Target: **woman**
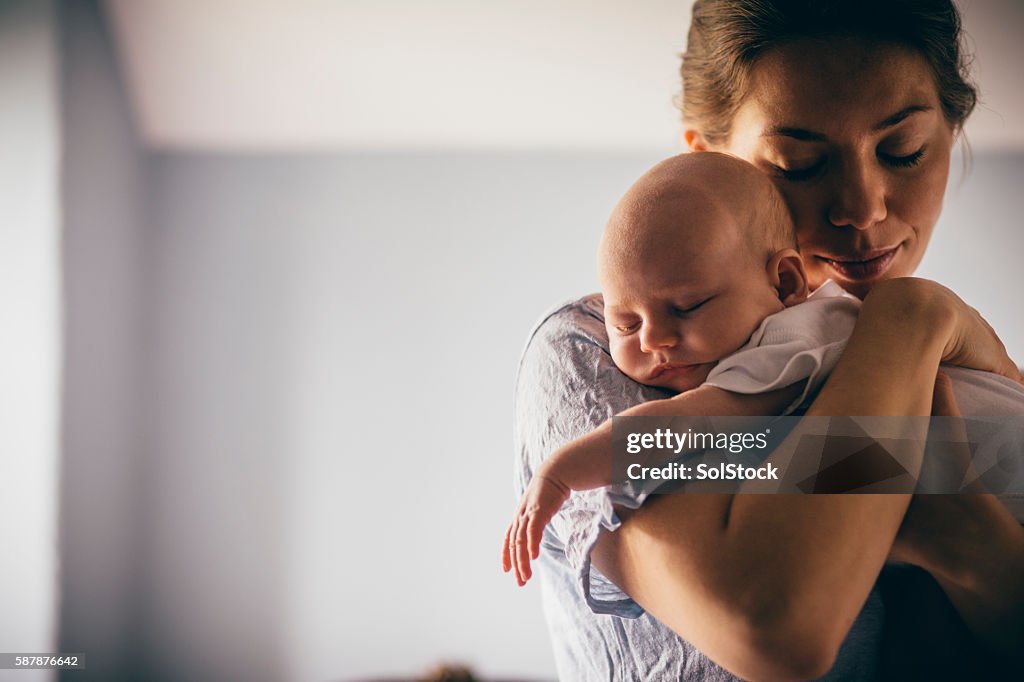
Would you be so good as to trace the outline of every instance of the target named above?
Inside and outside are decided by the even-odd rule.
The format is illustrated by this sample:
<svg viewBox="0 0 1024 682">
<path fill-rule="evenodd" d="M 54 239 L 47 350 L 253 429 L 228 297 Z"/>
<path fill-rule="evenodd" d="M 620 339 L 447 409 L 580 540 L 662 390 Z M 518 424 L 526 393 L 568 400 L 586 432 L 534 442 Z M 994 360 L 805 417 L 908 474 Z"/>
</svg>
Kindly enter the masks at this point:
<svg viewBox="0 0 1024 682">
<path fill-rule="evenodd" d="M 795 218 L 801 251 L 815 287 L 829 277 L 865 300 L 862 313 L 843 358 L 807 414 L 902 415 L 958 414 L 948 385 L 935 377 L 941 360 L 1021 379 L 992 330 L 954 294 L 933 283 L 908 278 L 920 262 L 940 212 L 953 144 L 976 100 L 959 50 L 960 30 L 958 12 L 949 0 L 855 2 L 808 0 L 697 0 L 682 69 L 685 138 L 693 151 L 720 150 L 744 158 L 775 179 Z M 888 557 L 926 569 L 942 589 L 922 590 L 938 614 L 947 607 L 994 656 L 1010 656 L 1020 647 L 1024 600 L 1024 533 L 1011 516 L 988 496 L 923 498 L 912 505 L 910 495 L 786 496 L 667 495 L 632 513 L 613 509 L 599 492 L 575 496 L 544 537 L 540 571 L 560 675 L 565 679 L 812 679 L 875 679 L 880 673 L 884 609 L 876 583 Z M 616 370 L 608 355 L 599 297 L 590 296 L 556 311 L 538 327 L 524 353 L 516 390 L 520 492 L 541 458 L 626 408 L 665 395 L 630 381 Z"/>
</svg>

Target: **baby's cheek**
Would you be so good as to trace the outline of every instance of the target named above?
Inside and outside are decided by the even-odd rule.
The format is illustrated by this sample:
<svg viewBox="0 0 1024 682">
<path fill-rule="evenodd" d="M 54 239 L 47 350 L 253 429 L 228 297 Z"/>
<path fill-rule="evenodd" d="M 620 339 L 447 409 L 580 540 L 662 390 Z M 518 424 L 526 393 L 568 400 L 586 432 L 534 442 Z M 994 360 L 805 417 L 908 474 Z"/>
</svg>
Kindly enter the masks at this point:
<svg viewBox="0 0 1024 682">
<path fill-rule="evenodd" d="M 617 367 L 625 374 L 636 380 L 636 376 L 643 373 L 638 371 L 642 366 L 642 360 L 638 358 L 639 350 L 631 348 L 629 344 L 615 338 L 611 336 L 609 345 L 612 358 Z"/>
<path fill-rule="evenodd" d="M 732 316 L 722 318 L 716 328 L 703 335 L 703 346 L 697 354 L 707 361 L 718 361 L 739 350 L 747 341 L 760 324 L 763 317 L 755 317 L 748 307 Z"/>
<path fill-rule="evenodd" d="M 731 336 L 736 334 L 735 322 L 724 319 L 716 320 L 714 324 L 709 324 L 698 330 L 694 330 L 686 335 L 684 348 L 685 354 L 690 361 L 706 362 L 719 358 L 723 344 L 729 345 Z"/>
</svg>

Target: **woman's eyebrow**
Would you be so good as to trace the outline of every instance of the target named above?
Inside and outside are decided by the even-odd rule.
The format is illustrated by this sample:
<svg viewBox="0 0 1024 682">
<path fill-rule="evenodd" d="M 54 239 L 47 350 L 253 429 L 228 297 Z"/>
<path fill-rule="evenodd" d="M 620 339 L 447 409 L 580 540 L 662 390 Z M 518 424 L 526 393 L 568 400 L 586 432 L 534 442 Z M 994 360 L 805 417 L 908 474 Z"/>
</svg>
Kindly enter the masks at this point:
<svg viewBox="0 0 1024 682">
<path fill-rule="evenodd" d="M 887 118 L 875 125 L 871 130 L 878 131 L 893 127 L 901 122 L 913 114 L 923 112 L 932 111 L 932 107 L 928 105 L 911 105 L 901 110 L 895 114 Z"/>
<path fill-rule="evenodd" d="M 827 141 L 827 136 L 819 132 L 801 128 L 782 126 L 777 126 L 766 129 L 760 137 L 769 137 L 782 136 L 804 141 Z M 933 111 L 933 107 L 928 105 L 911 105 L 886 118 L 873 126 L 871 131 L 875 132 L 896 126 L 911 115 L 921 112 Z"/>
<path fill-rule="evenodd" d="M 800 128 L 778 126 L 769 128 L 762 132 L 761 137 L 770 137 L 783 136 L 805 141 L 824 141 L 828 139 L 824 134 Z"/>
</svg>

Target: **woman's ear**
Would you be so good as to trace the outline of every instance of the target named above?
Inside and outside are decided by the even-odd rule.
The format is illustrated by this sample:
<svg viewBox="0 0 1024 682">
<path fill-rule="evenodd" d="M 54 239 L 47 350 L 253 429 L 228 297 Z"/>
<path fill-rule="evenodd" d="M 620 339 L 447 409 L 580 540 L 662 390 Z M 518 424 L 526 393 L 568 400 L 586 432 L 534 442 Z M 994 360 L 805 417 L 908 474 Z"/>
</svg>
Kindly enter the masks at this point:
<svg viewBox="0 0 1024 682">
<path fill-rule="evenodd" d="M 688 128 L 684 130 L 684 138 L 691 152 L 709 151 L 710 147 L 702 134 L 695 129 Z"/>
<path fill-rule="evenodd" d="M 806 300 L 810 293 L 808 281 L 803 262 L 799 254 L 795 249 L 787 248 L 777 252 L 770 258 L 766 267 L 772 285 L 776 288 L 781 302 L 787 307 L 800 303 Z"/>
</svg>

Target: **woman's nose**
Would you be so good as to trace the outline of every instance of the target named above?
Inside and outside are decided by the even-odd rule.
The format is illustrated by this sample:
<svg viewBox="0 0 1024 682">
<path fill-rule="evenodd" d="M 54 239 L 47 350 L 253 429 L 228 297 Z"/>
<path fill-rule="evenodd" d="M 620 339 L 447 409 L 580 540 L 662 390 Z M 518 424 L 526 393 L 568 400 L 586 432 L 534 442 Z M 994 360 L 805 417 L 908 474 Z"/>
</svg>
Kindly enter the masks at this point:
<svg viewBox="0 0 1024 682">
<path fill-rule="evenodd" d="M 671 325 L 659 324 L 645 324 L 641 331 L 641 351 L 650 353 L 656 350 L 675 347 L 680 342 L 680 335 Z"/>
<path fill-rule="evenodd" d="M 860 230 L 865 230 L 885 220 L 887 216 L 885 176 L 883 170 L 868 163 L 851 163 L 845 172 L 837 176 L 834 198 L 828 209 L 828 221 L 836 227 L 850 227 Z"/>
</svg>

